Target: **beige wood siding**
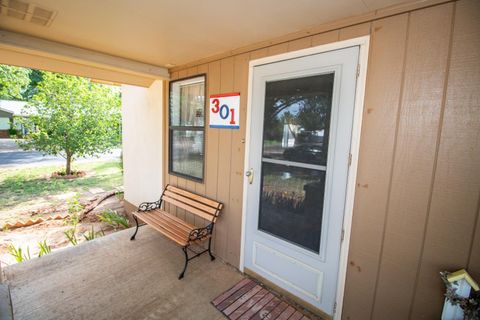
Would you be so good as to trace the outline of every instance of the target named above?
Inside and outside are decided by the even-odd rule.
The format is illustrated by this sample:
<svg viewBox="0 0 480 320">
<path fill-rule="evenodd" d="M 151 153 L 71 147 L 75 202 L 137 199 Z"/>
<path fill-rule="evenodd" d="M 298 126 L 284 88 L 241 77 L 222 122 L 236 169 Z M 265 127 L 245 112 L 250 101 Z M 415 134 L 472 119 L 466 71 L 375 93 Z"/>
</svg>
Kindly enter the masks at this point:
<svg viewBox="0 0 480 320">
<path fill-rule="evenodd" d="M 175 68 L 172 79 L 203 73 L 207 74 L 207 94 L 241 92 L 241 130 L 206 129 L 205 160 L 205 182 L 199 183 L 168 174 L 168 130 L 165 135 L 165 182 L 223 201 L 225 208 L 216 228 L 214 240 L 215 254 L 234 266 L 239 266 L 244 162 L 248 68 L 249 60 L 369 34 L 371 38 L 359 163 L 343 315 L 343 319 L 439 319 L 443 302 L 443 286 L 437 274 L 441 271 L 467 267 L 474 276 L 480 279 L 480 103 L 480 0 L 459 0 L 405 12 L 392 10 L 394 15 L 316 34 L 299 33 L 299 39 L 273 42 L 255 50 L 229 55 L 211 61 L 203 60 L 200 65 L 189 64 L 187 68 Z M 177 215 L 191 219 L 183 210 L 175 210 Z"/>
</svg>

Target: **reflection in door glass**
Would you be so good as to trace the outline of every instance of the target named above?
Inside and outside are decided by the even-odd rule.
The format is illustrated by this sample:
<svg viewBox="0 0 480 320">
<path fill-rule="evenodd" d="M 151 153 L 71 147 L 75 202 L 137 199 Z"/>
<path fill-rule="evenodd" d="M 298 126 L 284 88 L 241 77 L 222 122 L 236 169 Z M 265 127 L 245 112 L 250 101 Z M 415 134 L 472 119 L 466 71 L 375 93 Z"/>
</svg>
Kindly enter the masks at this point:
<svg viewBox="0 0 480 320">
<path fill-rule="evenodd" d="M 326 165 L 326 156 L 328 148 L 328 134 L 330 122 L 330 115 L 334 77 L 334 73 L 325 74 L 294 79 L 266 82 L 264 129 L 263 157 L 320 165 Z"/>
<path fill-rule="evenodd" d="M 259 229 L 319 253 L 320 233 L 322 222 L 323 202 L 325 183 L 325 171 L 308 169 L 268 163 L 264 162 L 262 166 L 262 184 L 259 223 Z"/>
<path fill-rule="evenodd" d="M 334 73 L 324 74 L 300 78 L 267 82 L 265 90 L 265 100 L 261 191 L 258 228 L 261 230 L 315 252 L 319 252 L 322 225 L 327 157 L 334 78 Z"/>
</svg>

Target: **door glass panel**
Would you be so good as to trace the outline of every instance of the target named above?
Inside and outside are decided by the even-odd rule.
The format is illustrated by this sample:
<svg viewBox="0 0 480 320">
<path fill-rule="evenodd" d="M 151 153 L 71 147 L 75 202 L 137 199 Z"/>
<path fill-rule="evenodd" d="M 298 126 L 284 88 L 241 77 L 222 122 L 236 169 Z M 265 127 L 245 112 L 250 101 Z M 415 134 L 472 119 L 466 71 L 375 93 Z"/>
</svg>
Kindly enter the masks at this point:
<svg viewBox="0 0 480 320">
<path fill-rule="evenodd" d="M 334 73 L 324 74 L 300 78 L 267 82 L 265 92 L 265 107 L 263 141 L 262 176 L 258 229 L 315 252 L 319 252 L 321 235 L 329 134 L 334 78 Z"/>
<path fill-rule="evenodd" d="M 325 170 L 316 170 L 263 162 L 262 167 L 262 181 L 260 201 L 259 229 L 263 231 L 313 251 L 319 253 L 325 183 Z"/>
<path fill-rule="evenodd" d="M 328 135 L 330 123 L 330 115 L 333 91 L 334 73 L 324 74 L 300 78 L 267 82 L 265 93 L 265 108 L 263 146 L 263 157 L 325 166 L 328 147 Z"/>
</svg>

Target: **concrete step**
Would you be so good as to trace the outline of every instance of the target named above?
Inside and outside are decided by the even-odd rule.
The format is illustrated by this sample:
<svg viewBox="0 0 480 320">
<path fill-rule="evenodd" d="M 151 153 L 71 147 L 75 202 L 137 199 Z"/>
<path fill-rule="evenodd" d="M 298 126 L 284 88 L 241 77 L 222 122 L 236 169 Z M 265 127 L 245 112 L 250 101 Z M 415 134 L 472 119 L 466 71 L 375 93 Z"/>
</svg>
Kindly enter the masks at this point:
<svg viewBox="0 0 480 320">
<path fill-rule="evenodd" d="M 0 284 L 0 320 L 13 320 L 13 313 L 10 295 L 10 291 L 8 285 L 4 284 Z"/>
</svg>

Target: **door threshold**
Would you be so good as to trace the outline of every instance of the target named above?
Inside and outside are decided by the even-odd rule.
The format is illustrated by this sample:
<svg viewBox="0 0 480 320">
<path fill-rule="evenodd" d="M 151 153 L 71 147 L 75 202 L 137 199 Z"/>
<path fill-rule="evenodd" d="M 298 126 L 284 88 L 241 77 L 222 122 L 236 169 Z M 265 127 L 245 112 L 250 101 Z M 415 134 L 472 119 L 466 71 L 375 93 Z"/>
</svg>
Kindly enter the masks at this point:
<svg viewBox="0 0 480 320">
<path fill-rule="evenodd" d="M 333 318 L 332 316 L 327 314 L 323 311 L 294 295 L 288 291 L 282 288 L 258 274 L 246 267 L 244 269 L 244 273 L 248 276 L 260 282 L 283 298 L 285 298 L 290 304 L 295 305 L 306 312 L 313 319 L 317 318 L 321 320 L 332 320 Z"/>
</svg>

